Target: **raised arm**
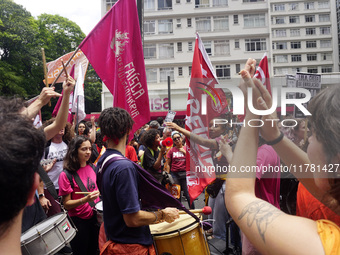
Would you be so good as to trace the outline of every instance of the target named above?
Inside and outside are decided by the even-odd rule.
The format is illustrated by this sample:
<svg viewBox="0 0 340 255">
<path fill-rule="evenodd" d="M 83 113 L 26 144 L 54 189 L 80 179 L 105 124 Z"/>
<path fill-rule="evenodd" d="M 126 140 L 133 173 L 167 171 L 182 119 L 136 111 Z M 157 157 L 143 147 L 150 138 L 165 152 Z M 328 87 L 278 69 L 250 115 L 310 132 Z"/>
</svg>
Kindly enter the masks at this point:
<svg viewBox="0 0 340 255">
<path fill-rule="evenodd" d="M 237 170 L 228 173 L 226 183 L 225 200 L 228 211 L 242 231 L 257 249 L 263 254 L 324 254 L 321 242 L 317 232 L 317 227 L 315 222 L 311 220 L 287 215 L 269 203 L 256 197 L 255 194 L 255 184 L 256 172 L 243 171 L 249 167 L 256 166 L 256 160 L 259 132 L 258 128 L 247 126 L 242 127 L 238 141 L 230 165 Z M 245 119 L 246 123 L 251 119 L 259 119 L 259 116 L 254 115 L 247 108 Z M 244 78 L 250 87 L 254 85 L 248 73 Z M 263 100 L 254 100 L 258 102 L 258 106 L 265 104 Z"/>
<path fill-rule="evenodd" d="M 62 129 L 66 126 L 68 114 L 69 112 L 69 101 L 70 95 L 74 88 L 75 84 L 75 83 L 74 79 L 70 76 L 69 76 L 63 85 L 63 96 L 60 108 L 56 117 L 56 120 L 50 125 L 43 129 L 46 137 L 46 140 L 50 140 L 53 137 Z"/>
<path fill-rule="evenodd" d="M 218 149 L 218 145 L 216 141 L 213 139 L 204 138 L 204 137 L 197 135 L 183 128 L 172 122 L 169 122 L 165 123 L 167 127 L 171 128 L 185 135 L 190 141 L 201 145 L 207 147 L 211 149 Z"/>
</svg>

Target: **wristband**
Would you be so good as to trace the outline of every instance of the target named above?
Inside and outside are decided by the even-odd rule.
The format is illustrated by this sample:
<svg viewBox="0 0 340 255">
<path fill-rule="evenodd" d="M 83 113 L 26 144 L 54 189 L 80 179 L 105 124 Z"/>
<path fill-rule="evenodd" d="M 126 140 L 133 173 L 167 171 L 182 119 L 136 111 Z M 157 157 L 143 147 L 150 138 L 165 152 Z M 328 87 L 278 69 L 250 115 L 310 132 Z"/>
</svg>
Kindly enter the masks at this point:
<svg viewBox="0 0 340 255">
<path fill-rule="evenodd" d="M 271 146 L 275 145 L 281 141 L 283 139 L 284 135 L 282 131 L 280 131 L 280 133 L 279 137 L 271 141 L 266 141 L 267 146 L 268 145 L 272 145 Z"/>
<path fill-rule="evenodd" d="M 40 193 L 42 194 L 39 194 L 39 198 L 44 197 L 45 197 L 44 193 Z"/>
<path fill-rule="evenodd" d="M 152 212 L 155 216 L 156 217 L 154 221 L 152 222 L 154 223 L 158 221 L 158 217 L 155 211 L 152 211 Z"/>
</svg>

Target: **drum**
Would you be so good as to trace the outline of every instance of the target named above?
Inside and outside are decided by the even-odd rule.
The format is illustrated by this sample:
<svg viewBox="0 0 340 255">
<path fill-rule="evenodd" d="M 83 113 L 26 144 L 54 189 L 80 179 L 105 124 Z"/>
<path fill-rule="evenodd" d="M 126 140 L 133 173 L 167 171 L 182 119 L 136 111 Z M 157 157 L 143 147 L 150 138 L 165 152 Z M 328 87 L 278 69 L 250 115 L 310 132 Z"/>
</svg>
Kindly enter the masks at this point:
<svg viewBox="0 0 340 255">
<path fill-rule="evenodd" d="M 202 228 L 198 222 L 191 216 L 187 214 L 183 214 L 177 220 L 170 224 L 166 222 L 161 223 L 153 225 L 150 225 L 151 234 L 152 234 L 156 251 L 158 255 L 165 255 L 163 254 L 172 255 L 189 255 L 193 254 L 198 255 L 209 255 L 210 253 L 208 245 Z"/>
<path fill-rule="evenodd" d="M 66 213 L 61 212 L 51 217 L 46 219 L 38 224 L 34 226 L 21 235 L 21 249 L 23 255 L 45 255 L 54 254 L 64 247 L 68 243 L 73 239 L 76 234 L 76 229 L 73 225 L 69 220 Z"/>
<path fill-rule="evenodd" d="M 96 203 L 95 207 L 97 212 L 97 220 L 100 225 L 102 224 L 104 220 L 103 215 L 103 203 L 102 201 L 98 201 L 100 202 Z"/>
</svg>

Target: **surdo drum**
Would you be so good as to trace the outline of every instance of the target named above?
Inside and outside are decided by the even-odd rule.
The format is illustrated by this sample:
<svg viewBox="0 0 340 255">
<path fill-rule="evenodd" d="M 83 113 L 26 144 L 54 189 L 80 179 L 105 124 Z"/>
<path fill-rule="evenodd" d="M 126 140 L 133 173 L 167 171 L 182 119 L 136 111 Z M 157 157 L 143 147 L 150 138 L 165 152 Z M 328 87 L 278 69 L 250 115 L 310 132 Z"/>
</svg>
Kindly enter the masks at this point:
<svg viewBox="0 0 340 255">
<path fill-rule="evenodd" d="M 207 241 L 202 228 L 200 224 L 191 216 L 187 214 L 182 214 L 179 219 L 170 224 L 166 222 L 161 223 L 153 225 L 150 225 L 151 234 L 152 234 L 156 251 L 158 255 L 209 255 L 210 253 Z"/>
</svg>

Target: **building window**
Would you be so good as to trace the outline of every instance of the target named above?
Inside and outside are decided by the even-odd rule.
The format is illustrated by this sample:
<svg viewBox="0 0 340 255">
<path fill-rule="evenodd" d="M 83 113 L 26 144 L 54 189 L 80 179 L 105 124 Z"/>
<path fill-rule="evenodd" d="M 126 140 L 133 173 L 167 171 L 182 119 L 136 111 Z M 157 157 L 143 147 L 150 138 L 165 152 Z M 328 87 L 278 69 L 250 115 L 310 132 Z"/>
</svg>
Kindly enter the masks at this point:
<svg viewBox="0 0 340 255">
<path fill-rule="evenodd" d="M 289 16 L 289 23 L 293 23 L 297 24 L 301 22 L 300 21 L 299 16 Z"/>
<path fill-rule="evenodd" d="M 332 61 L 332 54 L 330 53 L 321 53 L 321 60 L 324 61 Z"/>
<path fill-rule="evenodd" d="M 285 24 L 285 17 L 275 17 L 274 20 L 274 24 Z"/>
<path fill-rule="evenodd" d="M 195 0 L 195 8 L 208 7 L 209 7 L 209 0 Z"/>
<path fill-rule="evenodd" d="M 318 68 L 316 67 L 308 67 L 307 69 L 307 73 L 318 73 Z"/>
<path fill-rule="evenodd" d="M 239 49 L 240 48 L 240 44 L 238 39 L 235 39 L 235 46 L 234 44 L 235 49 Z"/>
<path fill-rule="evenodd" d="M 331 34 L 331 28 L 329 27 L 320 27 L 320 34 L 323 35 L 327 35 Z"/>
<path fill-rule="evenodd" d="M 276 29 L 275 32 L 275 37 L 286 37 L 286 29 Z"/>
<path fill-rule="evenodd" d="M 214 18 L 213 16 L 214 26 L 214 31 L 222 31 L 229 30 L 229 25 L 228 16 L 215 16 Z"/>
<path fill-rule="evenodd" d="M 172 9 L 172 0 L 158 0 L 158 10 L 168 10 Z"/>
<path fill-rule="evenodd" d="M 318 4 L 318 8 L 321 9 L 328 9 L 329 7 L 329 1 L 319 1 Z"/>
<path fill-rule="evenodd" d="M 291 11 L 295 11 L 299 10 L 299 6 L 298 3 L 290 3 L 289 6 L 289 10 Z"/>
<path fill-rule="evenodd" d="M 173 43 L 167 43 L 163 44 L 159 44 L 159 58 L 164 59 L 170 58 L 174 58 L 174 47 Z"/>
<path fill-rule="evenodd" d="M 275 62 L 278 63 L 287 63 L 288 61 L 288 56 L 286 55 L 275 55 L 274 58 Z"/>
<path fill-rule="evenodd" d="M 196 30 L 199 32 L 210 32 L 211 30 L 211 18 L 209 17 L 199 17 L 201 18 L 196 18 Z"/>
<path fill-rule="evenodd" d="M 307 61 L 317 61 L 317 54 L 315 53 L 311 54 L 307 54 Z"/>
<path fill-rule="evenodd" d="M 295 42 L 291 42 L 291 49 L 300 49 L 301 47 L 301 42 L 299 41 L 297 42 L 296 40 Z"/>
<path fill-rule="evenodd" d="M 300 29 L 290 29 L 290 36 L 293 37 L 300 36 Z"/>
<path fill-rule="evenodd" d="M 266 49 L 266 39 L 264 38 L 260 38 L 262 39 L 245 39 L 245 47 L 246 51 L 265 51 Z"/>
<path fill-rule="evenodd" d="M 243 15 L 244 21 L 244 27 L 251 27 L 249 28 L 258 27 L 265 27 L 265 14 L 253 14 L 251 15 Z"/>
<path fill-rule="evenodd" d="M 193 43 L 192 42 L 188 42 L 188 51 L 190 51 L 188 52 L 193 51 Z"/>
<path fill-rule="evenodd" d="M 180 4 L 180 0 L 176 0 L 176 3 L 179 4 Z"/>
<path fill-rule="evenodd" d="M 157 69 L 155 68 L 146 68 L 146 74 L 147 82 L 150 83 L 156 83 L 157 81 Z"/>
<path fill-rule="evenodd" d="M 274 71 L 275 75 L 279 75 L 288 74 L 288 68 L 274 68 Z"/>
<path fill-rule="evenodd" d="M 314 28 L 306 28 L 306 35 L 315 35 L 316 33 L 316 29 Z"/>
<path fill-rule="evenodd" d="M 212 54 L 212 50 L 211 41 L 203 41 L 203 44 L 206 51 L 209 56 L 213 55 Z"/>
<path fill-rule="evenodd" d="M 217 65 L 216 68 L 216 75 L 218 79 L 229 79 L 231 78 L 230 71 L 230 65 Z"/>
<path fill-rule="evenodd" d="M 296 68 L 292 68 L 292 73 L 296 73 L 301 72 L 301 68 L 299 67 L 294 67 Z"/>
<path fill-rule="evenodd" d="M 332 72 L 332 67 L 322 67 L 321 70 L 322 73 L 332 73 L 333 71 Z"/>
<path fill-rule="evenodd" d="M 229 40 L 222 40 L 220 41 L 214 41 L 214 54 L 215 56 L 222 55 L 229 55 L 230 53 L 230 49 Z"/>
<path fill-rule="evenodd" d="M 320 14 L 319 17 L 319 22 L 329 22 L 330 20 L 330 15 L 328 14 Z"/>
<path fill-rule="evenodd" d="M 308 23 L 315 22 L 315 15 L 305 15 L 305 22 Z"/>
<path fill-rule="evenodd" d="M 181 28 L 181 19 L 176 19 L 176 26 L 177 28 Z"/>
<path fill-rule="evenodd" d="M 191 3 L 191 0 L 186 0 L 187 3 Z"/>
<path fill-rule="evenodd" d="M 304 3 L 305 9 L 306 10 L 313 10 L 314 8 L 314 2 L 306 2 Z"/>
<path fill-rule="evenodd" d="M 177 42 L 177 50 L 178 52 L 182 52 L 182 42 Z"/>
<path fill-rule="evenodd" d="M 285 11 L 285 4 L 274 4 L 273 7 L 273 11 Z"/>
<path fill-rule="evenodd" d="M 159 20 L 158 23 L 158 33 L 161 34 L 169 34 L 173 33 L 173 20 L 171 19 L 167 19 L 165 20 Z"/>
<path fill-rule="evenodd" d="M 178 76 L 183 76 L 183 68 L 182 67 L 178 67 Z"/>
<path fill-rule="evenodd" d="M 291 61 L 294 62 L 301 62 L 301 54 L 296 54 L 298 55 L 291 55 Z"/>
<path fill-rule="evenodd" d="M 306 41 L 306 48 L 316 48 L 317 46 L 316 41 Z"/>
<path fill-rule="evenodd" d="M 189 66 L 188 68 L 189 76 L 191 76 L 192 66 Z"/>
<path fill-rule="evenodd" d="M 155 0 L 144 0 L 144 10 L 147 11 L 154 11 L 155 9 Z"/>
<path fill-rule="evenodd" d="M 174 78 L 174 68 L 160 68 L 160 82 L 167 82 L 168 80 L 168 76 L 170 76 L 170 80 L 174 82 L 175 81 Z"/>
<path fill-rule="evenodd" d="M 280 50 L 284 50 L 288 49 L 287 44 L 287 42 L 275 42 L 277 43 L 273 43 L 273 49 Z"/>
<path fill-rule="evenodd" d="M 323 48 L 331 48 L 331 40 L 320 40 L 320 47 Z"/>
<path fill-rule="evenodd" d="M 213 0 L 213 5 L 214 7 L 221 6 L 228 6 L 228 0 Z"/>
<path fill-rule="evenodd" d="M 106 11 L 109 11 L 111 8 L 118 0 L 106 0 Z"/>
<path fill-rule="evenodd" d="M 192 19 L 191 18 L 187 18 L 187 27 L 192 27 Z"/>
<path fill-rule="evenodd" d="M 233 18 L 234 24 L 238 24 L 239 20 L 238 22 L 238 15 L 233 15 Z"/>
<path fill-rule="evenodd" d="M 156 44 L 144 44 L 143 50 L 144 52 L 144 58 L 147 59 L 155 59 L 156 57 Z"/>
<path fill-rule="evenodd" d="M 236 73 L 238 74 L 239 73 L 241 69 L 241 65 L 240 64 L 236 64 L 235 67 Z"/>
<path fill-rule="evenodd" d="M 155 20 L 145 20 L 144 23 L 144 34 L 147 35 L 154 35 L 156 33 L 155 26 Z"/>
</svg>

